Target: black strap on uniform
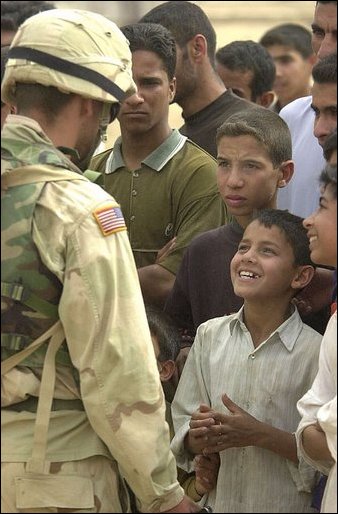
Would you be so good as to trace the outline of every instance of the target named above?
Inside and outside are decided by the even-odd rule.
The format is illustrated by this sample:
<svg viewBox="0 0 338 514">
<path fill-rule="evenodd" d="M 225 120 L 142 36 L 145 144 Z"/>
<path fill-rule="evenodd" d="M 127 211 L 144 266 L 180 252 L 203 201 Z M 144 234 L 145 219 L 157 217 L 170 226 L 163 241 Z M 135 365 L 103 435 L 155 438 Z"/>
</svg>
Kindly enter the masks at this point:
<svg viewBox="0 0 338 514">
<path fill-rule="evenodd" d="M 99 73 L 86 67 L 70 62 L 69 61 L 41 51 L 27 47 L 12 47 L 8 53 L 8 59 L 25 59 L 66 74 L 85 80 L 94 84 L 103 90 L 113 95 L 119 102 L 123 102 L 126 93 L 116 84 Z"/>
</svg>

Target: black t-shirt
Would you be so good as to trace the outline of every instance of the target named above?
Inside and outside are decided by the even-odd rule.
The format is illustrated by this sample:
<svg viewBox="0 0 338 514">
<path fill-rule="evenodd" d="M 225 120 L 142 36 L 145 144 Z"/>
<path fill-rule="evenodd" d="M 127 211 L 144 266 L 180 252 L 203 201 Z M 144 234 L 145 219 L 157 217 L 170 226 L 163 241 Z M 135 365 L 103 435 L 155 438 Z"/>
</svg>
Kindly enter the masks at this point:
<svg viewBox="0 0 338 514">
<path fill-rule="evenodd" d="M 206 232 L 194 238 L 186 250 L 176 277 L 175 283 L 166 303 L 165 310 L 175 321 L 180 328 L 186 330 L 189 335 L 194 335 L 197 328 L 200 324 L 208 319 L 237 312 L 243 303 L 243 299 L 234 294 L 230 273 L 230 262 L 237 250 L 243 234 L 243 230 L 237 222 L 234 221 L 226 225 Z"/>
<path fill-rule="evenodd" d="M 262 109 L 262 107 L 236 96 L 231 90 L 227 90 L 213 102 L 200 111 L 185 119 L 184 125 L 180 128 L 180 132 L 216 158 L 217 157 L 216 136 L 216 132 L 219 126 L 233 114 L 240 111 L 248 109 Z"/>
</svg>

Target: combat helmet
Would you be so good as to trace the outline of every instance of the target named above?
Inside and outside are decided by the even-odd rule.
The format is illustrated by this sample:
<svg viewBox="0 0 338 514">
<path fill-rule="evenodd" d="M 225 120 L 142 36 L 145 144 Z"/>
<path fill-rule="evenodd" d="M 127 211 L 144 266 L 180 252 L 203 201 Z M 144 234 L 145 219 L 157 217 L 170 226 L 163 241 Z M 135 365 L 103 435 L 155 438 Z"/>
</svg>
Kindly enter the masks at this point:
<svg viewBox="0 0 338 514">
<path fill-rule="evenodd" d="M 12 42 L 1 90 L 2 100 L 10 104 L 15 104 L 16 83 L 36 83 L 46 86 L 53 86 L 66 93 L 75 93 L 85 97 L 111 104 L 123 101 L 125 97 L 136 92 L 136 87 L 132 78 L 131 63 L 131 54 L 128 41 L 114 22 L 99 14 L 83 10 L 63 9 L 53 9 L 30 17 L 20 26 Z"/>
</svg>

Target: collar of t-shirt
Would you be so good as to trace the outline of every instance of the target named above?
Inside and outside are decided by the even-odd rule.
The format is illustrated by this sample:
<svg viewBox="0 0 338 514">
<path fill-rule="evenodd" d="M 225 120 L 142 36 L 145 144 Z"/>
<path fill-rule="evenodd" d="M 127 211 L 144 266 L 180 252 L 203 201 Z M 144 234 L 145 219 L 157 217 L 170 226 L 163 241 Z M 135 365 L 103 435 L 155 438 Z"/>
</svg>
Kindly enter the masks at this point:
<svg viewBox="0 0 338 514">
<path fill-rule="evenodd" d="M 181 149 L 184 145 L 188 137 L 182 135 L 177 129 L 173 129 L 168 138 L 141 162 L 154 170 L 159 172 Z M 122 140 L 121 135 L 116 141 L 112 151 L 107 160 L 105 170 L 105 174 L 111 174 L 121 167 L 125 167 L 125 165 L 121 151 Z"/>
<path fill-rule="evenodd" d="M 303 327 L 303 323 L 297 309 L 293 306 L 293 311 L 290 317 L 279 326 L 267 339 L 263 344 L 277 337 L 284 345 L 289 352 L 291 352 L 301 332 Z M 242 306 L 240 310 L 236 313 L 231 315 L 232 319 L 230 322 L 229 327 L 231 336 L 235 330 L 248 331 L 243 320 L 243 316 L 244 306 Z"/>
</svg>

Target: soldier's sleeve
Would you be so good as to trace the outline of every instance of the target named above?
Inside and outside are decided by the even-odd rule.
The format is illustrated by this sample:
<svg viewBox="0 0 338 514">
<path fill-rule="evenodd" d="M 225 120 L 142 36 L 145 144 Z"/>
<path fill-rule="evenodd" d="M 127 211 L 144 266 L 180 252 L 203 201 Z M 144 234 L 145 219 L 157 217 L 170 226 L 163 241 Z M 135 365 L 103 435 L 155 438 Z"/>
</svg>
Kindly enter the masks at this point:
<svg viewBox="0 0 338 514">
<path fill-rule="evenodd" d="M 71 359 L 80 374 L 81 394 L 90 423 L 118 463 L 129 484 L 140 501 L 142 511 L 161 512 L 177 505 L 183 499 L 183 491 L 176 480 L 176 464 L 169 445 L 169 430 L 165 420 L 165 405 L 146 317 L 136 269 L 122 215 L 116 203 L 107 200 L 94 208 L 87 215 L 77 216 L 64 242 L 64 259 L 63 290 L 59 308 L 60 318 L 64 326 Z M 61 241 L 62 237 L 55 234 L 54 239 Z"/>
</svg>

